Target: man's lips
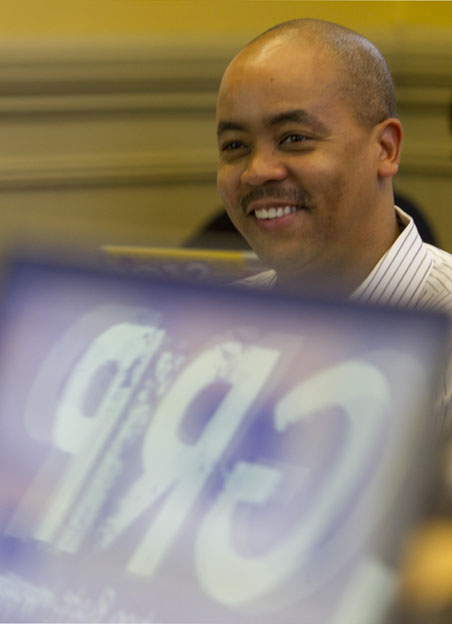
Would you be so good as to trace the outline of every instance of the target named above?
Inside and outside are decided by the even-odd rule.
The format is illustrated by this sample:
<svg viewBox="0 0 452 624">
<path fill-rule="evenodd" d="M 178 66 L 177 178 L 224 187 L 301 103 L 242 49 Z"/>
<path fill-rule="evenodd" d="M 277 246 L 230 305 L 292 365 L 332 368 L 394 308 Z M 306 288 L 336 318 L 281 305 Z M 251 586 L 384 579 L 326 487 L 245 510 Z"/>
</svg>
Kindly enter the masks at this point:
<svg viewBox="0 0 452 624">
<path fill-rule="evenodd" d="M 297 187 L 286 187 L 277 182 L 269 182 L 263 186 L 251 189 L 248 193 L 243 196 L 240 202 L 243 214 L 247 217 L 253 217 L 260 223 L 262 227 L 274 223 L 275 227 L 279 223 L 288 225 L 292 222 L 294 213 L 309 208 L 310 203 L 308 194 L 303 190 Z"/>
</svg>

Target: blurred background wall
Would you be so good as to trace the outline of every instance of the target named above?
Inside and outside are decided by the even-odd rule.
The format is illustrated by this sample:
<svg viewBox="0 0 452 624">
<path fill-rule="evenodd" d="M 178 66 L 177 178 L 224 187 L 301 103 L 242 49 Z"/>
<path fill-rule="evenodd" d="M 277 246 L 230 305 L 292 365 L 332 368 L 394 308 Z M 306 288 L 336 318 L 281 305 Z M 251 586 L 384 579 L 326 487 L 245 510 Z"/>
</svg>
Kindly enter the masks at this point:
<svg viewBox="0 0 452 624">
<path fill-rule="evenodd" d="M 400 114 L 406 133 L 402 167 L 394 182 L 397 189 L 416 201 L 434 226 L 441 246 L 452 252 L 452 139 L 448 116 L 452 93 L 452 2 L 360 2 L 248 1 L 58 0 L 2 0 L 0 28 L 0 251 L 17 241 L 33 249 L 43 247 L 64 250 L 83 244 L 88 256 L 104 243 L 155 245 L 180 245 L 218 209 L 219 201 L 215 187 L 216 149 L 214 116 L 216 88 L 228 60 L 247 40 L 277 22 L 301 16 L 318 17 L 335 21 L 364 33 L 378 45 L 387 58 L 396 83 Z"/>
</svg>

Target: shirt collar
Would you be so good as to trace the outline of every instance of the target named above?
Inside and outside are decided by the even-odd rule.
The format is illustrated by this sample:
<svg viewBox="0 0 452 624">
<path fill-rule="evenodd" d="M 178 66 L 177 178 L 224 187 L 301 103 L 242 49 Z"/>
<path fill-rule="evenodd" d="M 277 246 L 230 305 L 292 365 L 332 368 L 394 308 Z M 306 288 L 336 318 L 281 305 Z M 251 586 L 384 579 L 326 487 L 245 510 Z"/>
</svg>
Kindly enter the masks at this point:
<svg viewBox="0 0 452 624">
<path fill-rule="evenodd" d="M 396 240 L 390 248 L 383 256 L 368 276 L 351 295 L 352 300 L 369 303 L 380 303 L 396 305 L 415 305 L 421 295 L 424 285 L 432 266 L 432 259 L 420 236 L 412 218 L 396 206 L 396 213 L 404 228 Z"/>
</svg>

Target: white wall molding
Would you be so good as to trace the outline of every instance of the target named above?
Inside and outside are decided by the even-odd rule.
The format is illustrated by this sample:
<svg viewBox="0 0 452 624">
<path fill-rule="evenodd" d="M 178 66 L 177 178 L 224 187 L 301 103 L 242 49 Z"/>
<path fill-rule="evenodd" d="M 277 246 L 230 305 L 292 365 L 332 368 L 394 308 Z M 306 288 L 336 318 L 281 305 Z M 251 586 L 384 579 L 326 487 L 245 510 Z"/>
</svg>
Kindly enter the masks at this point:
<svg viewBox="0 0 452 624">
<path fill-rule="evenodd" d="M 0 95 L 0 117 L 40 116 L 45 115 L 76 115 L 144 112 L 157 115 L 161 114 L 182 113 L 188 115 L 199 115 L 212 114 L 215 109 L 216 95 L 215 91 L 207 92 L 193 92 L 189 89 L 178 91 L 166 91 L 142 93 L 132 92 L 124 93 L 120 91 L 110 93 L 86 92 L 80 93 L 28 94 L 4 96 Z"/>
<path fill-rule="evenodd" d="M 182 42 L 175 44 L 119 39 L 115 41 L 54 41 L 50 43 L 42 42 L 0 42 L 0 75 L 1 95 L 77 93 L 128 92 L 144 92 L 155 90 L 178 92 L 189 89 L 194 92 L 216 90 L 223 71 L 239 48 L 237 42 L 228 44 L 224 41 L 206 42 L 202 45 Z M 437 86 L 450 87 L 452 76 L 452 35 L 447 39 L 420 44 L 414 40 L 404 40 L 374 39 L 386 58 L 397 83 L 401 86 Z"/>
<path fill-rule="evenodd" d="M 77 114 L 130 111 L 168 112 L 177 111 L 200 114 L 211 113 L 215 107 L 216 93 L 223 70 L 238 48 L 234 44 L 218 42 L 207 45 L 172 45 L 147 42 L 128 42 L 120 41 L 77 42 L 29 43 L 23 49 L 15 42 L 3 42 L 0 46 L 0 116 L 26 115 Z M 435 45 L 417 47 L 414 41 L 405 41 L 403 51 L 398 50 L 395 41 L 381 41 L 381 47 L 386 56 L 395 80 L 400 108 L 437 108 L 450 101 L 452 86 L 452 36 L 448 46 L 442 41 Z"/>
<path fill-rule="evenodd" d="M 208 150 L 202 151 L 181 152 L 177 154 L 170 152 L 113 155 L 108 153 L 95 155 L 79 154 L 63 157 L 48 156 L 44 158 L 32 159 L 26 157 L 13 159 L 0 158 L 0 191 L 17 189 L 50 188 L 109 186 L 180 184 L 214 185 L 216 176 L 216 153 Z"/>
</svg>

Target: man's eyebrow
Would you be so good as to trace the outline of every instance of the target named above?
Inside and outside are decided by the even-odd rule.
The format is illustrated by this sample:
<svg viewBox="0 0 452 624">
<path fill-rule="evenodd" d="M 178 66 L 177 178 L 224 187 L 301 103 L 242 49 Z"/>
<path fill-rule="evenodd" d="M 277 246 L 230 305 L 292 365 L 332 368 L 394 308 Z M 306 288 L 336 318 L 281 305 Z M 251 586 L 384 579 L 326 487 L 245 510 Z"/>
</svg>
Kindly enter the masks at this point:
<svg viewBox="0 0 452 624">
<path fill-rule="evenodd" d="M 284 111 L 268 118 L 266 123 L 271 127 L 281 125 L 285 123 L 290 122 L 305 124 L 320 134 L 325 135 L 329 135 L 331 132 L 329 128 L 317 117 L 304 109 L 294 109 L 292 110 Z M 242 131 L 245 129 L 243 125 L 237 122 L 225 120 L 218 123 L 217 132 L 217 137 L 226 132 L 231 130 Z"/>
<path fill-rule="evenodd" d="M 219 136 L 223 133 L 230 130 L 240 130 L 238 131 L 244 130 L 244 128 L 241 124 L 231 121 L 221 121 L 218 123 L 217 130 L 217 136 Z"/>
<path fill-rule="evenodd" d="M 326 135 L 330 134 L 330 129 L 317 117 L 304 109 L 295 109 L 293 110 L 285 111 L 270 117 L 267 122 L 270 127 L 281 125 L 288 122 L 293 122 L 303 124 L 305 124 L 321 134 Z"/>
</svg>

